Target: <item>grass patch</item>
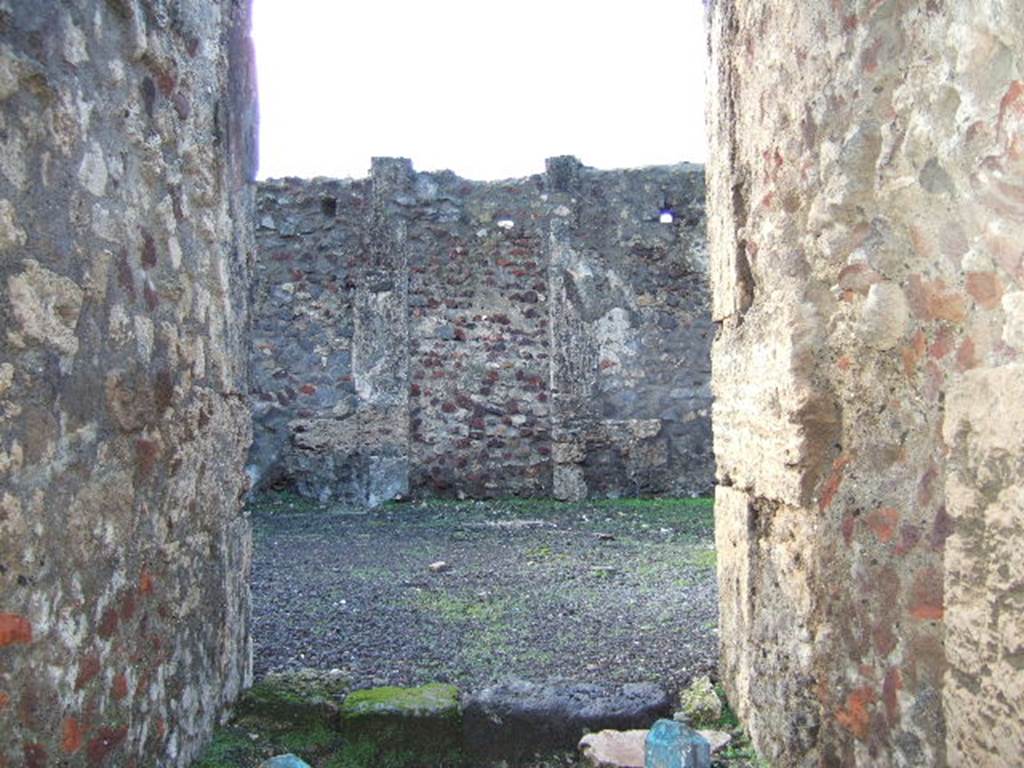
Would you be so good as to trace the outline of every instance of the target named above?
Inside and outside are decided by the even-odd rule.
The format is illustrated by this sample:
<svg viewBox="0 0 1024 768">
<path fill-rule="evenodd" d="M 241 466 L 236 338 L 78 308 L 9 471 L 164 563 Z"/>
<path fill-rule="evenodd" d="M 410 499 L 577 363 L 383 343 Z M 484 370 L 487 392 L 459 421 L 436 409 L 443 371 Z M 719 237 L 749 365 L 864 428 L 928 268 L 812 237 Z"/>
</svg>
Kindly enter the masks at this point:
<svg viewBox="0 0 1024 768">
<path fill-rule="evenodd" d="M 651 513 L 656 512 L 713 512 L 714 500 L 710 497 L 684 498 L 637 498 L 602 499 L 590 500 L 582 504 L 598 509 L 612 509 Z"/>
<path fill-rule="evenodd" d="M 493 624 L 501 621 L 509 611 L 508 600 L 488 600 L 480 598 L 462 598 L 444 593 L 432 592 L 419 592 L 412 600 L 415 607 L 445 621 L 454 622 L 471 622 Z"/>
<path fill-rule="evenodd" d="M 688 563 L 702 570 L 714 570 L 717 566 L 717 551 L 713 549 L 693 548 L 688 554 Z"/>
<path fill-rule="evenodd" d="M 729 746 L 713 758 L 712 764 L 725 767 L 735 762 L 740 762 L 747 768 L 771 768 L 770 763 L 759 755 L 751 743 L 749 736 L 743 727 L 736 713 L 730 704 L 721 683 L 717 683 L 714 687 L 715 691 L 722 703 L 722 713 L 717 721 L 708 725 L 711 729 L 730 733 L 733 739 Z"/>
<path fill-rule="evenodd" d="M 303 497 L 292 491 L 268 491 L 254 496 L 248 500 L 246 506 L 254 516 L 267 516 L 287 514 L 298 514 L 327 511 L 330 506 L 319 503 L 315 500 Z"/>
<path fill-rule="evenodd" d="M 194 768 L 246 768 L 257 765 L 261 762 L 260 749 L 249 736 L 246 730 L 230 726 L 216 729 L 211 742 L 196 763 Z"/>
<path fill-rule="evenodd" d="M 318 723 L 300 730 L 288 730 L 281 733 L 275 740 L 280 746 L 283 752 L 306 756 L 332 749 L 340 744 L 340 736 L 338 732 L 329 728 L 324 723 Z"/>
</svg>

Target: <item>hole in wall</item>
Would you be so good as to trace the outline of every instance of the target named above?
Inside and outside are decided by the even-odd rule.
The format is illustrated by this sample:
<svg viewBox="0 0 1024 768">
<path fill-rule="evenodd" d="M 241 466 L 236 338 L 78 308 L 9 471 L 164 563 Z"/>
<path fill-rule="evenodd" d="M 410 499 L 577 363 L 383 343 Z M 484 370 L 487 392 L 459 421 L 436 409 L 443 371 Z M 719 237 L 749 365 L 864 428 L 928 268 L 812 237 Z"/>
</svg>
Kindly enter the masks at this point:
<svg viewBox="0 0 1024 768">
<path fill-rule="evenodd" d="M 323 215 L 330 218 L 336 217 L 337 213 L 337 201 L 336 197 L 326 196 L 321 198 L 320 204 Z"/>
</svg>

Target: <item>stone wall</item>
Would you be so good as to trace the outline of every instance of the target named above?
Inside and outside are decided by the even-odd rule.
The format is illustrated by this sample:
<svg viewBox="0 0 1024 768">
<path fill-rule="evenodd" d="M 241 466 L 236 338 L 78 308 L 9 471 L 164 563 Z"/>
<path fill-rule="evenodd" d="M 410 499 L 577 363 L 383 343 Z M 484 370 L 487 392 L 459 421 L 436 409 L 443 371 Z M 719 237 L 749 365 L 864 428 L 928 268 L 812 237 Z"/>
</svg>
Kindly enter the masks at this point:
<svg viewBox="0 0 1024 768">
<path fill-rule="evenodd" d="M 714 318 L 722 327 L 714 348 L 714 415 L 723 678 L 759 748 L 777 765 L 1003 766 L 1017 763 L 1024 752 L 1024 560 L 1024 446 L 1021 404 L 1024 400 L 1024 183 L 1024 5 L 976 0 L 862 0 L 838 4 L 719 0 L 711 4 L 709 219 Z"/>
<path fill-rule="evenodd" d="M 584 168 L 574 158 L 555 158 L 544 175 L 495 183 L 469 182 L 450 173 L 415 173 L 407 160 L 377 159 L 368 180 L 282 180 L 260 185 L 252 376 L 256 434 L 250 468 L 263 486 L 290 485 L 305 495 L 373 503 L 398 496 L 602 496 L 703 493 L 711 484 L 709 353 L 712 332 L 707 301 L 702 169 L 691 166 L 608 172 Z M 659 221 L 671 209 L 672 222 Z"/>
<path fill-rule="evenodd" d="M 247 679 L 249 531 L 238 502 L 244 490 L 243 458 L 250 432 L 245 386 L 246 281 L 251 253 L 252 194 L 246 185 L 254 167 L 255 137 L 247 10 L 235 0 L 176 2 L 6 0 L 0 3 L 0 640 L 0 766 L 186 765 Z"/>
</svg>

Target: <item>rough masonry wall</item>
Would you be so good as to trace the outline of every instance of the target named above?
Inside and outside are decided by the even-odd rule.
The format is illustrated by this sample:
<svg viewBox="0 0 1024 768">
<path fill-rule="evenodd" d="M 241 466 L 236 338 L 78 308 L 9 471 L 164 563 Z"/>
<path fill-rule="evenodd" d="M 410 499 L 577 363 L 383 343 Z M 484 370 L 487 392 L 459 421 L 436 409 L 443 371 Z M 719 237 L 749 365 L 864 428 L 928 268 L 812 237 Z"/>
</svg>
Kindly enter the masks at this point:
<svg viewBox="0 0 1024 768">
<path fill-rule="evenodd" d="M 251 433 L 245 394 L 247 355 L 243 352 L 247 307 L 245 284 L 252 252 L 250 180 L 255 149 L 247 9 L 236 1 L 173 3 L 7 0 L 0 2 L 0 567 L 0 767 L 187 765 L 210 732 L 223 705 L 233 699 L 249 675 L 248 604 L 249 530 L 240 510 L 244 453 Z"/>
<path fill-rule="evenodd" d="M 468 182 L 450 173 L 414 173 L 407 160 L 375 159 L 370 180 L 274 181 L 260 186 L 252 381 L 256 433 L 250 468 L 262 485 L 291 485 L 305 495 L 372 503 L 402 495 L 582 497 L 705 492 L 711 484 L 709 357 L 711 330 L 707 302 L 702 172 L 694 166 L 607 172 L 584 168 L 574 158 L 555 158 L 544 175 L 495 183 Z M 671 224 L 658 220 L 663 209 L 674 211 Z M 373 399 L 388 401 L 386 407 L 368 408 Z"/>
<path fill-rule="evenodd" d="M 1024 559 L 1024 447 L 1020 406 L 1024 399 L 1024 96 L 1024 5 L 980 0 L 866 0 L 827 4 L 720 0 L 711 5 L 709 220 L 714 319 L 722 326 L 714 348 L 714 423 L 718 479 L 717 506 L 723 678 L 759 748 L 777 765 L 1001 766 L 1017 763 L 1024 752 Z"/>
</svg>

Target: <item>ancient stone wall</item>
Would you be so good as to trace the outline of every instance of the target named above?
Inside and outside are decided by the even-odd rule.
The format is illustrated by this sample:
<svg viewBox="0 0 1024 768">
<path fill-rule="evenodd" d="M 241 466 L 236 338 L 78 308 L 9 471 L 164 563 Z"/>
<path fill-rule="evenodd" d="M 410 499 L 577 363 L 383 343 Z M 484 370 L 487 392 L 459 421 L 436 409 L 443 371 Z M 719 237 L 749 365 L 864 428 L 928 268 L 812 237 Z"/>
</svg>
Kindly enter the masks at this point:
<svg viewBox="0 0 1024 768">
<path fill-rule="evenodd" d="M 719 0 L 711 4 L 709 219 L 714 318 L 722 327 L 714 349 L 714 418 L 723 678 L 759 748 L 777 765 L 1010 766 L 1024 754 L 1024 609 L 1024 443 L 1022 439 L 1024 320 L 1024 5 L 980 0 L 872 0 L 808 3 Z"/>
<path fill-rule="evenodd" d="M 179 2 L 6 0 L 0 3 L 0 567 L 0 766 L 187 765 L 248 676 L 248 524 L 240 512 L 244 455 L 250 432 L 245 386 L 246 278 L 251 257 L 252 177 L 255 143 L 247 9 L 236 0 Z"/>
<path fill-rule="evenodd" d="M 711 484 L 709 360 L 711 333 L 707 301 L 702 170 L 689 166 L 608 172 L 585 168 L 572 158 L 556 158 L 542 176 L 492 183 L 469 182 L 449 173 L 414 173 L 407 160 L 377 159 L 369 180 L 273 181 L 260 188 L 252 369 L 255 435 L 250 469 L 263 485 L 289 484 L 308 496 L 375 502 L 397 496 L 454 495 L 464 496 L 554 495 L 564 497 L 703 493 Z"/>
</svg>

